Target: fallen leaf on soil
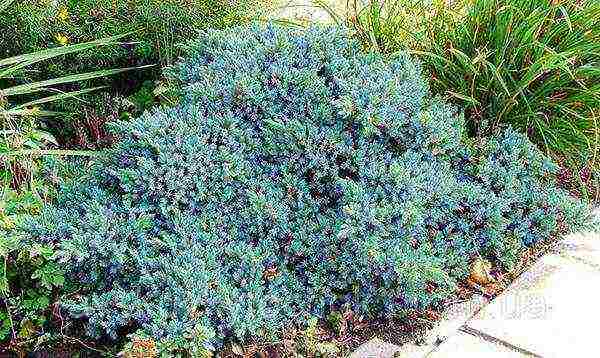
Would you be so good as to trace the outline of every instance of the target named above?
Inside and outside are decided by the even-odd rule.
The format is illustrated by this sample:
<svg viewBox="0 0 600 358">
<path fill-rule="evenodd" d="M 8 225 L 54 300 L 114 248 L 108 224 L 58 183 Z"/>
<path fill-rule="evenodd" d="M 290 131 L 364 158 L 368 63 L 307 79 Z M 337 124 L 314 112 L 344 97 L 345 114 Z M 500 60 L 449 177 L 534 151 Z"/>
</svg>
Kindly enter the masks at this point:
<svg viewBox="0 0 600 358">
<path fill-rule="evenodd" d="M 470 280 L 480 285 L 486 285 L 495 281 L 491 274 L 491 270 L 492 266 L 490 262 L 484 259 L 480 258 L 476 258 L 471 265 L 470 274 Z"/>
</svg>

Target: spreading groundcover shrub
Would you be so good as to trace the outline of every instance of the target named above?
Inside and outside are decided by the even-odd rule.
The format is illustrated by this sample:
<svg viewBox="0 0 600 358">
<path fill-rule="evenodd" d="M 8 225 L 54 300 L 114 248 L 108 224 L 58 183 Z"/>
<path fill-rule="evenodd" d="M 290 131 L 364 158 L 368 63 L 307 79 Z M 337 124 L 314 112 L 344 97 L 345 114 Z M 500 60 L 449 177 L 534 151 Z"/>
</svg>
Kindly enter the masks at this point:
<svg viewBox="0 0 600 358">
<path fill-rule="evenodd" d="M 156 109 L 130 122 L 116 122 L 113 129 L 120 141 L 78 178 L 62 182 L 57 201 L 23 227 L 33 239 L 59 245 L 67 277 L 80 288 L 63 303 L 73 316 L 87 318 L 89 334 L 115 336 L 138 328 L 155 339 L 204 337 L 202 343 L 212 350 L 227 339 L 273 341 L 292 325 L 303 327 L 310 318 L 348 310 L 369 317 L 388 317 L 408 310 L 436 306 L 451 295 L 457 282 L 466 278 L 471 260 L 481 256 L 508 270 L 524 247 L 578 227 L 587 217 L 587 208 L 553 185 L 555 166 L 523 136 L 510 130 L 483 143 L 470 143 L 463 137 L 464 123 L 456 108 L 430 96 L 418 64 L 402 53 L 388 60 L 377 54 L 365 54 L 337 28 L 300 30 L 256 26 L 208 33 L 187 47 L 188 58 L 170 71 L 182 82 L 182 103 L 173 108 Z"/>
</svg>

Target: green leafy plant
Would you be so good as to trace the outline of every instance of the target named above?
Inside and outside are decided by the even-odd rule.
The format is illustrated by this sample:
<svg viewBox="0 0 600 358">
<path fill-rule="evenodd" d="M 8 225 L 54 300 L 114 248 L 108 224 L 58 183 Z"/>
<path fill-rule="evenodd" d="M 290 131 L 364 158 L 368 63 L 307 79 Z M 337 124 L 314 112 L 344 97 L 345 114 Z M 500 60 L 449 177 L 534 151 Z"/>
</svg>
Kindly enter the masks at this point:
<svg viewBox="0 0 600 358">
<path fill-rule="evenodd" d="M 394 52 L 400 49 L 425 49 L 431 40 L 431 32 L 444 31 L 454 26 L 460 19 L 466 0 L 453 1 L 450 8 L 446 0 L 345 0 L 345 10 L 340 11 L 339 1 L 325 0 L 312 0 L 314 5 L 325 10 L 338 25 L 345 25 L 352 29 L 355 36 L 367 50 L 388 53 Z"/>
<path fill-rule="evenodd" d="M 29 339 L 44 331 L 44 327 L 48 321 L 49 306 L 54 301 L 56 290 L 64 284 L 65 279 L 63 271 L 55 260 L 55 246 L 32 241 L 12 229 L 22 221 L 24 216 L 33 216 L 40 212 L 49 187 L 36 176 L 39 164 L 38 155 L 90 155 L 90 152 L 50 149 L 57 144 L 55 139 L 44 127 L 41 119 L 56 116 L 61 113 L 42 109 L 44 105 L 70 98 L 74 98 L 98 89 L 97 87 L 68 91 L 68 85 L 130 70 L 129 68 L 90 71 L 31 82 L 27 80 L 27 71 L 41 62 L 49 62 L 57 58 L 106 46 L 115 46 L 123 36 L 114 36 L 109 38 L 74 45 L 60 46 L 39 51 L 0 59 L 0 189 L 0 260 L 0 292 L 2 299 L 0 310 L 0 341 L 7 342 L 12 346 Z M 15 1 L 5 0 L 0 3 L 0 13 Z"/>
<path fill-rule="evenodd" d="M 31 183 L 26 186 L 22 185 L 18 190 L 12 189 L 5 183 L 0 188 L 0 346 L 3 352 L 11 352 L 21 356 L 35 351 L 52 350 L 57 345 L 62 350 L 86 351 L 100 353 L 101 351 L 72 336 L 77 334 L 77 328 L 71 326 L 63 320 L 60 307 L 57 303 L 65 295 L 73 293 L 64 269 L 64 264 L 57 259 L 61 256 L 61 249 L 54 245 L 35 240 L 16 229 L 26 221 L 39 215 L 45 206 L 55 198 L 54 180 L 59 177 L 71 177 L 85 166 L 85 161 L 72 159 L 69 165 L 63 163 L 59 166 L 55 156 L 45 156 L 39 159 L 41 172 L 34 176 Z"/>
<path fill-rule="evenodd" d="M 432 32 L 432 44 L 420 53 L 433 76 L 432 87 L 439 92 L 451 95 L 468 109 L 472 130 L 485 133 L 503 123 L 508 123 L 526 133 L 544 148 L 566 154 L 590 153 L 599 126 L 591 111 L 600 107 L 600 4 L 596 1 L 568 1 L 485 0 L 474 2 L 460 22 L 448 31 Z"/>
<path fill-rule="evenodd" d="M 0 197 L 0 278 L 0 293 L 2 297 L 2 307 L 0 307 L 0 342 L 10 342 L 14 344 L 20 341 L 28 339 L 42 331 L 48 320 L 49 306 L 54 300 L 55 289 L 63 286 L 65 278 L 63 270 L 59 266 L 55 259 L 56 250 L 53 245 L 32 242 L 28 240 L 26 236 L 21 235 L 12 230 L 14 226 L 18 225 L 26 215 L 35 215 L 42 209 L 43 203 L 42 196 L 36 191 L 26 191 L 21 193 L 11 190 L 4 189 Z"/>
<path fill-rule="evenodd" d="M 304 353 L 304 356 L 309 357 L 335 357 L 340 352 L 340 348 L 333 342 L 324 341 L 318 336 L 319 326 L 318 328 L 319 319 L 315 317 L 308 320 L 306 329 L 301 332 L 299 339 L 297 339 L 299 344 L 298 351 Z"/>
<path fill-rule="evenodd" d="M 156 340 L 142 331 L 129 335 L 129 340 L 125 345 L 121 353 L 126 358 L 146 357 L 177 358 L 191 357 L 198 358 L 212 358 L 214 347 L 207 346 L 206 342 L 214 339 L 215 335 L 214 331 L 198 324 L 187 331 L 184 335 L 170 339 L 162 339 Z"/>
</svg>

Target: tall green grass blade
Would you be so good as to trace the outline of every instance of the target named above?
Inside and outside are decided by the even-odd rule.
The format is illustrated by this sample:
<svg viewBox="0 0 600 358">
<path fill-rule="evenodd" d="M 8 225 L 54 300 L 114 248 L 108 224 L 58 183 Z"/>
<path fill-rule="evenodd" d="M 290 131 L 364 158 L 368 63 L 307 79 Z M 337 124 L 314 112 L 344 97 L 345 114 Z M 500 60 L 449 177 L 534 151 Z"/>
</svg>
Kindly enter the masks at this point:
<svg viewBox="0 0 600 358">
<path fill-rule="evenodd" d="M 32 64 L 37 62 L 72 53 L 80 52 L 89 49 L 100 46 L 114 45 L 119 43 L 118 40 L 131 34 L 132 33 L 127 33 L 118 35 L 97 40 L 83 43 L 64 46 L 48 49 L 26 54 L 19 55 L 0 60 L 0 67 L 26 62 Z"/>
<path fill-rule="evenodd" d="M 3 110 L 5 111 L 0 110 L 0 115 L 6 116 L 19 117 L 23 116 L 44 117 L 54 117 L 67 114 L 63 112 L 51 111 L 38 110 L 20 109 L 11 109 L 9 110 Z"/>
<path fill-rule="evenodd" d="M 301 28 L 305 28 L 306 24 L 302 23 L 302 22 L 289 19 L 283 19 L 285 18 L 279 19 L 274 19 L 260 18 L 256 20 L 261 22 L 268 23 L 272 23 L 277 24 L 283 26 L 291 26 Z"/>
<path fill-rule="evenodd" d="M 377 39 L 382 37 L 381 24 L 381 6 L 378 1 L 370 0 L 370 20 L 372 28 L 373 36 Z"/>
<path fill-rule="evenodd" d="M 10 87 L 2 90 L 3 94 L 8 97 L 11 96 L 28 94 L 38 92 L 47 89 L 47 87 L 57 85 L 83 81 L 112 75 L 136 69 L 141 69 L 151 67 L 154 65 L 147 65 L 149 66 L 133 67 L 117 69 L 101 70 L 79 74 L 69 75 L 52 79 L 26 84 Z"/>
<path fill-rule="evenodd" d="M 82 150 L 15 150 L 4 153 L 0 153 L 0 158 L 6 157 L 31 156 L 29 155 L 38 156 L 52 155 L 61 156 L 99 156 L 102 154 L 96 151 Z"/>
<path fill-rule="evenodd" d="M 450 90 L 447 90 L 446 93 L 450 95 L 450 96 L 461 100 L 467 103 L 471 106 L 478 106 L 481 104 L 478 100 L 473 97 L 458 93 L 454 92 Z"/>
<path fill-rule="evenodd" d="M 70 98 L 74 98 L 80 95 L 88 93 L 95 91 L 99 89 L 105 88 L 105 86 L 97 86 L 99 87 L 94 87 L 76 91 L 72 91 L 42 98 L 28 102 L 24 103 L 13 108 L 14 109 L 20 109 L 35 106 L 60 100 Z"/>
</svg>

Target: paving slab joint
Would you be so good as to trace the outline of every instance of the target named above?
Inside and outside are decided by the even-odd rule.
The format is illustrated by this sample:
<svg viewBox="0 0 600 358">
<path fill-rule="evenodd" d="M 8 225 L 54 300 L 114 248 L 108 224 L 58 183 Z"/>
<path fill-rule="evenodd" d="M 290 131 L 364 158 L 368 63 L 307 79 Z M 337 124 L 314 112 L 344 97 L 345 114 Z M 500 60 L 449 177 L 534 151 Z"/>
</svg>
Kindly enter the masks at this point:
<svg viewBox="0 0 600 358">
<path fill-rule="evenodd" d="M 492 344 L 500 345 L 506 348 L 524 355 L 528 357 L 543 358 L 541 355 L 535 353 L 515 345 L 501 339 L 499 339 L 486 333 L 470 327 L 467 324 L 458 329 L 462 332 L 469 334 Z"/>
<path fill-rule="evenodd" d="M 557 252 L 558 255 L 564 258 L 569 259 L 576 261 L 600 271 L 600 264 L 594 262 L 583 258 L 579 257 L 576 255 L 566 252 Z"/>
</svg>

